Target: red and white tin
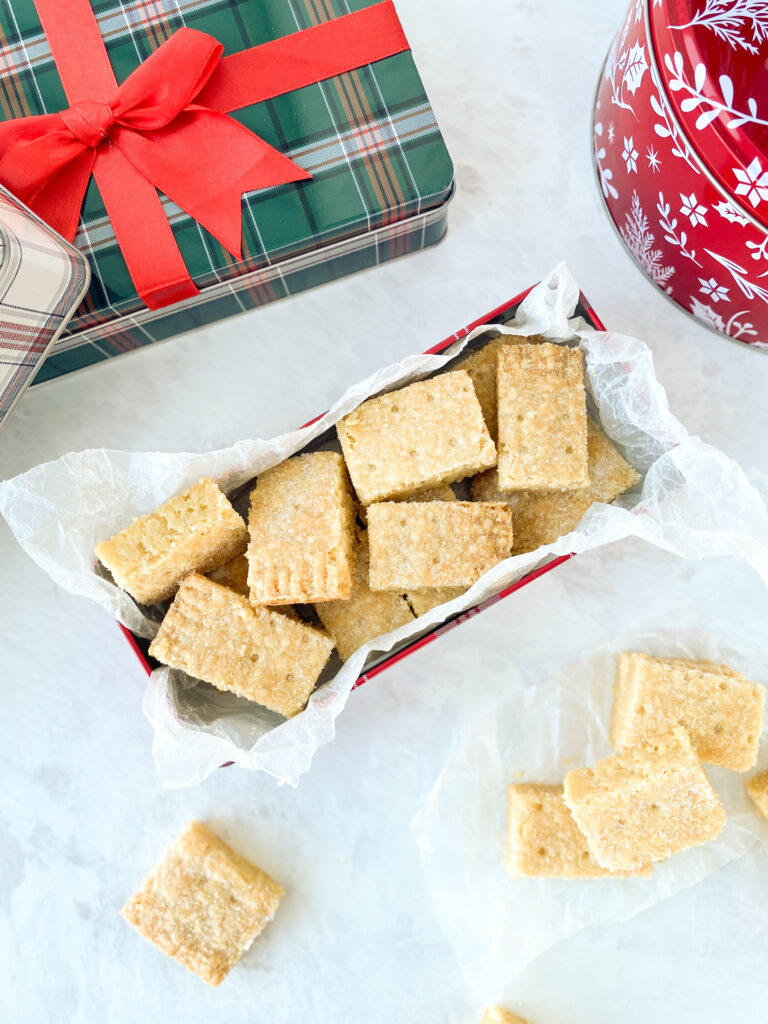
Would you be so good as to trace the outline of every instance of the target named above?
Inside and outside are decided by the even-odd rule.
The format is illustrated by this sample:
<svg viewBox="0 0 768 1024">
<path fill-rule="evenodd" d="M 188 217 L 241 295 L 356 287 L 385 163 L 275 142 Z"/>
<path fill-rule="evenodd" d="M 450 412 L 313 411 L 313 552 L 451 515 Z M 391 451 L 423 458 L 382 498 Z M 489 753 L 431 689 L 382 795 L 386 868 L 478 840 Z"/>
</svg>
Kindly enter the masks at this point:
<svg viewBox="0 0 768 1024">
<path fill-rule="evenodd" d="M 654 283 L 683 308 L 714 329 L 738 341 L 768 349 L 768 0 L 633 0 L 608 56 L 598 87 L 594 119 L 594 155 L 599 185 L 611 218 L 631 254 Z"/>
</svg>

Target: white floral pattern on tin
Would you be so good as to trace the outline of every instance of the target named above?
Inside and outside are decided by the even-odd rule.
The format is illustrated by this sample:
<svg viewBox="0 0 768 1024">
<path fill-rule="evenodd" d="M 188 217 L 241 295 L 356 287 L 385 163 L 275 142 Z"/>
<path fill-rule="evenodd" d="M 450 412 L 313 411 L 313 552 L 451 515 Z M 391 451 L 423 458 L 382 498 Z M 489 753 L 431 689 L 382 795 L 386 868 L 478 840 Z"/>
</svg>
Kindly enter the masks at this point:
<svg viewBox="0 0 768 1024">
<path fill-rule="evenodd" d="M 603 194 L 606 199 L 610 197 L 614 199 L 618 198 L 619 193 L 613 184 L 613 173 L 610 168 L 604 167 L 603 163 L 607 154 L 604 146 L 600 145 L 599 141 L 602 137 L 603 133 L 603 126 L 601 122 L 596 122 L 594 127 L 595 139 L 595 155 L 597 171 L 600 184 Z"/>
<path fill-rule="evenodd" d="M 671 209 L 670 204 L 666 202 L 663 193 L 659 191 L 657 209 L 660 218 L 659 223 L 665 233 L 665 240 L 679 249 L 682 256 L 690 260 L 701 268 L 701 264 L 696 257 L 695 250 L 687 248 L 687 235 L 684 230 L 677 231 L 678 224 L 677 219 L 671 216 Z"/>
<path fill-rule="evenodd" d="M 725 324 L 721 315 L 713 309 L 711 305 L 705 305 L 695 296 L 691 296 L 691 300 L 690 311 L 694 316 L 718 330 L 725 331 Z"/>
<path fill-rule="evenodd" d="M 649 168 L 653 173 L 658 173 L 661 163 L 658 153 L 653 146 L 649 146 L 645 155 L 648 162 Z"/>
<path fill-rule="evenodd" d="M 611 121 L 608 126 L 607 136 L 609 144 L 612 144 L 615 138 L 615 130 L 614 123 Z"/>
<path fill-rule="evenodd" d="M 758 299 L 768 304 L 768 289 L 756 284 L 747 277 L 747 269 L 722 255 L 705 248 L 705 252 L 727 270 L 742 293 L 749 299 Z"/>
<path fill-rule="evenodd" d="M 634 148 L 634 144 L 633 137 L 628 138 L 624 137 L 624 148 L 621 155 L 626 164 L 627 169 L 627 173 L 637 173 L 637 158 L 639 155 L 638 151 Z"/>
<path fill-rule="evenodd" d="M 663 250 L 654 247 L 655 237 L 650 228 L 647 218 L 642 209 L 641 203 L 637 192 L 633 191 L 630 212 L 626 215 L 624 226 L 619 228 L 622 237 L 631 253 L 655 283 L 671 294 L 668 282 L 675 272 L 675 268 L 663 263 Z"/>
<path fill-rule="evenodd" d="M 708 279 L 699 278 L 700 286 L 700 291 L 711 298 L 712 302 L 716 303 L 722 301 L 730 301 L 729 288 L 721 285 L 713 277 Z"/>
<path fill-rule="evenodd" d="M 742 214 L 733 204 L 726 200 L 722 200 L 713 207 L 717 213 L 727 221 L 738 224 L 742 226 L 746 226 L 750 223 L 749 219 Z"/>
<path fill-rule="evenodd" d="M 703 108 L 695 123 L 695 128 L 700 131 L 707 127 L 720 115 L 728 116 L 727 126 L 731 131 L 746 123 L 768 126 L 768 121 L 759 117 L 757 103 L 753 96 L 747 99 L 748 112 L 733 106 L 734 96 L 734 87 L 732 79 L 727 75 L 720 75 L 718 80 L 722 97 L 722 101 L 704 93 L 707 76 L 707 69 L 703 63 L 697 64 L 694 70 L 694 85 L 690 84 L 685 77 L 685 67 L 683 55 L 677 50 L 673 55 L 665 54 L 664 62 L 670 74 L 669 87 L 672 92 L 685 91 L 689 95 L 680 102 L 681 111 L 688 113 L 700 106 Z"/>
<path fill-rule="evenodd" d="M 701 173 L 683 136 L 681 136 L 674 122 L 670 117 L 656 73 L 652 68 L 651 79 L 657 95 L 650 95 L 650 104 L 655 114 L 663 120 L 654 124 L 654 131 L 657 136 L 663 139 L 669 138 L 672 145 L 671 152 L 673 156 L 683 159 L 696 174 Z"/>
<path fill-rule="evenodd" d="M 747 168 L 735 167 L 731 169 L 738 182 L 735 189 L 735 194 L 746 196 L 754 209 L 760 202 L 768 199 L 768 171 L 763 171 L 759 158 L 755 157 Z"/>
<path fill-rule="evenodd" d="M 680 212 L 689 218 L 692 227 L 701 224 L 708 226 L 706 219 L 707 208 L 698 202 L 696 195 L 693 193 L 687 196 L 680 192 L 681 205 Z"/>
<path fill-rule="evenodd" d="M 753 54 L 757 54 L 759 44 L 768 40 L 768 0 L 705 0 L 704 5 L 687 24 L 669 25 L 669 29 L 682 30 L 697 26 L 709 28 L 716 36 L 729 44 L 733 50 L 743 49 Z M 751 28 L 751 39 L 744 32 L 747 28 Z"/>
<path fill-rule="evenodd" d="M 644 75 L 648 68 L 644 45 L 636 43 L 628 52 L 622 82 L 632 94 L 634 96 L 641 84 Z"/>
</svg>

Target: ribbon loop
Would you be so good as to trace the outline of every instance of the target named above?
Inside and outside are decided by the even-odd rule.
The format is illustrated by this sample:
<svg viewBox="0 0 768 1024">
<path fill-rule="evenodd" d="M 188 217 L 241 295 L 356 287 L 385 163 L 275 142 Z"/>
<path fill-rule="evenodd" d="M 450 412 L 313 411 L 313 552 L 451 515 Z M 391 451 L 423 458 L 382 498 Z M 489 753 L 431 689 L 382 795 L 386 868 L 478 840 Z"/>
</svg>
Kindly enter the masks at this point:
<svg viewBox="0 0 768 1024">
<path fill-rule="evenodd" d="M 109 129 L 115 122 L 115 116 L 111 106 L 107 103 L 87 100 L 77 103 L 70 107 L 61 111 L 60 116 L 65 125 L 77 141 L 87 148 L 95 148 L 105 139 Z"/>
</svg>

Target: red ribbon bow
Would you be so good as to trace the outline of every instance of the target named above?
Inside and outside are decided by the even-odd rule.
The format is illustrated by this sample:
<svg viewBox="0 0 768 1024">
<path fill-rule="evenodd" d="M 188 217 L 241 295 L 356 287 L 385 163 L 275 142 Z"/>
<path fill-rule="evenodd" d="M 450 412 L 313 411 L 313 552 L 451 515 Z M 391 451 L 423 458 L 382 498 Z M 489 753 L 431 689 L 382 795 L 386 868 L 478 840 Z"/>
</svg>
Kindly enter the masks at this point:
<svg viewBox="0 0 768 1024">
<path fill-rule="evenodd" d="M 281 94 L 407 49 L 407 44 L 390 1 L 222 59 L 222 45 L 204 32 L 180 28 L 118 87 L 88 0 L 35 0 L 71 107 L 59 112 L 0 123 L 0 181 L 66 238 L 73 240 L 90 176 L 94 175 L 137 290 L 151 309 L 196 293 L 157 196 L 158 189 L 201 224 L 234 256 L 241 255 L 241 196 L 244 192 L 311 178 L 306 171 L 223 112 Z"/>
</svg>

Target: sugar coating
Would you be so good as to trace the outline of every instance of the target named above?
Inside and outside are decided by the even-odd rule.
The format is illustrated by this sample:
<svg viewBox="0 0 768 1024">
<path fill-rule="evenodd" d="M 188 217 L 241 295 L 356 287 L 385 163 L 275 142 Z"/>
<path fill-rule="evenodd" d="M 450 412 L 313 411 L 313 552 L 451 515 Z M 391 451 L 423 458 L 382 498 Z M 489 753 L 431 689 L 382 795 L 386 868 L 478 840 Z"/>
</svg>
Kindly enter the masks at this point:
<svg viewBox="0 0 768 1024">
<path fill-rule="evenodd" d="M 220 983 L 274 916 L 283 894 L 283 888 L 268 875 L 236 852 L 200 822 L 190 822 L 136 894 L 130 898 L 121 911 L 122 916 L 145 938 L 212 986 Z"/>
<path fill-rule="evenodd" d="M 499 484 L 502 490 L 576 490 L 589 486 L 586 401 L 583 376 L 583 357 L 579 349 L 549 343 L 504 347 L 497 354 L 498 464 Z"/>
<path fill-rule="evenodd" d="M 366 401 L 337 424 L 337 433 L 357 495 L 364 505 L 408 495 L 418 491 L 453 482 L 495 465 L 496 448 L 489 434 L 469 375 L 462 370 L 442 374 Z"/>
<path fill-rule="evenodd" d="M 486 1009 L 481 1020 L 481 1024 L 528 1024 L 528 1021 L 498 1006 L 491 1006 Z"/>
<path fill-rule="evenodd" d="M 725 812 L 697 758 L 685 730 L 678 726 L 672 734 L 658 741 L 652 748 L 634 749 L 603 759 L 592 768 L 569 772 L 564 779 L 564 799 L 578 826 L 586 837 L 590 851 L 600 865 L 613 870 L 631 871 L 715 838 L 725 825 Z"/>
<path fill-rule="evenodd" d="M 218 486 L 210 478 L 203 478 L 183 493 L 168 500 L 153 513 L 134 520 L 130 525 L 108 540 L 98 544 L 95 549 L 96 556 L 111 573 L 116 583 L 142 604 L 151 604 L 170 599 L 184 577 L 195 571 L 208 571 L 244 551 L 247 543 L 247 531 L 244 523 Z"/>
<path fill-rule="evenodd" d="M 466 587 L 440 587 L 409 591 L 404 595 L 413 612 L 417 617 L 438 606 L 464 593 Z M 440 501 L 458 501 L 456 494 L 449 485 L 444 485 L 419 492 L 404 500 L 415 502 Z"/>
<path fill-rule="evenodd" d="M 507 504 L 456 502 L 417 503 L 397 502 L 379 503 L 368 507 L 370 558 L 369 582 L 372 590 L 396 590 L 401 592 L 433 587 L 468 587 L 484 573 L 510 554 L 512 543 L 511 515 Z"/>
<path fill-rule="evenodd" d="M 248 562 L 247 555 L 239 555 L 220 566 L 216 569 L 206 574 L 209 579 L 231 589 L 245 597 L 249 597 L 249 589 L 247 580 L 248 572 Z M 272 609 L 295 620 L 300 619 L 292 605 L 277 605 Z"/>
<path fill-rule="evenodd" d="M 539 343 L 545 341 L 541 336 L 523 337 L 512 335 L 500 335 L 456 364 L 455 369 L 465 370 L 471 377 L 491 438 L 496 442 L 498 435 L 497 400 L 497 354 L 500 349 L 513 345 Z"/>
<path fill-rule="evenodd" d="M 248 580 L 250 599 L 254 605 L 306 603 L 350 597 L 354 567 L 355 511 L 348 478 L 341 455 L 335 452 L 316 452 L 291 458 L 261 474 L 251 495 L 248 527 L 250 539 L 248 550 L 249 571 Z"/>
<path fill-rule="evenodd" d="M 148 652 L 163 663 L 181 670 L 220 689 L 238 694 L 286 717 L 294 715 L 303 709 L 332 651 L 332 641 L 321 631 L 266 608 L 254 608 L 241 594 L 194 573 L 182 584 Z"/>
<path fill-rule="evenodd" d="M 746 782 L 746 787 L 747 791 L 757 811 L 768 820 L 768 771 L 762 771 Z"/>
<path fill-rule="evenodd" d="M 637 483 L 639 475 L 623 458 L 601 430 L 589 419 L 587 427 L 588 461 L 590 484 L 587 488 L 574 491 L 526 491 L 504 492 L 499 489 L 497 470 L 491 469 L 473 478 L 471 489 L 472 499 L 478 501 L 507 501 L 511 509 L 514 528 L 513 554 L 532 551 L 572 531 L 595 502 L 609 503 Z"/>
<path fill-rule="evenodd" d="M 323 625 L 330 635 L 342 659 L 346 660 L 363 644 L 413 620 L 414 616 L 403 595 L 384 591 L 372 592 L 368 585 L 369 557 L 367 533 L 361 530 L 356 556 L 354 580 L 351 594 L 348 600 L 315 603 L 315 608 Z"/>
<path fill-rule="evenodd" d="M 751 682 L 728 666 L 676 658 L 657 658 L 637 652 L 625 652 L 619 655 L 614 687 L 611 733 L 613 746 L 620 750 L 630 747 L 651 745 L 678 725 L 684 727 L 699 759 L 737 771 L 747 771 L 756 764 L 763 719 L 765 688 Z"/>
<path fill-rule="evenodd" d="M 513 878 L 528 877 L 574 879 L 602 878 L 607 876 L 624 877 L 638 872 L 611 871 L 599 865 L 591 854 L 585 837 L 578 827 L 563 800 L 563 786 L 532 783 L 510 784 L 507 789 L 507 871 Z M 640 873 L 647 877 L 651 874 L 651 864 L 646 864 Z"/>
</svg>

